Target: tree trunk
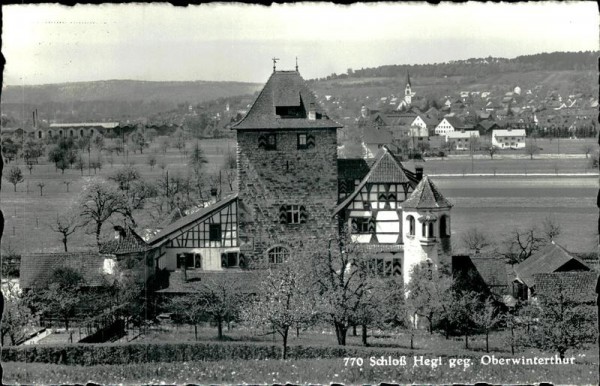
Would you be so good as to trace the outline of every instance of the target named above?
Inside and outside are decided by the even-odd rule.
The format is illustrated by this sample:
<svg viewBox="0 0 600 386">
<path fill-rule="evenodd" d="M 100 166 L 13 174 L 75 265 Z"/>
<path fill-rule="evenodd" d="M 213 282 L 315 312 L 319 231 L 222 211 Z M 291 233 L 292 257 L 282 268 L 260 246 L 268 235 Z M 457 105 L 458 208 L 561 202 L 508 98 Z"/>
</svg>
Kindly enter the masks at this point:
<svg viewBox="0 0 600 386">
<path fill-rule="evenodd" d="M 283 345 L 282 358 L 283 360 L 287 359 L 287 345 L 288 337 L 289 327 L 285 327 L 282 334 Z"/>
<path fill-rule="evenodd" d="M 63 243 L 65 252 L 68 252 L 67 243 L 67 238 L 65 237 L 62 239 Z"/>
<path fill-rule="evenodd" d="M 486 352 L 489 353 L 489 331 L 486 330 Z"/>
<path fill-rule="evenodd" d="M 410 349 L 413 350 L 414 348 L 414 334 L 411 330 L 410 345 Z"/>
<path fill-rule="evenodd" d="M 300 330 L 299 326 L 296 326 L 296 337 L 299 338 L 299 334 Z"/>
<path fill-rule="evenodd" d="M 357 332 L 356 325 L 353 325 L 352 328 L 352 334 L 353 336 L 357 336 Z"/>
<path fill-rule="evenodd" d="M 468 343 L 468 335 L 469 334 L 465 333 L 465 349 L 468 349 L 469 348 Z"/>
<path fill-rule="evenodd" d="M 198 335 L 197 324 L 194 324 L 194 328 L 195 338 L 196 342 L 198 339 Z"/>
<path fill-rule="evenodd" d="M 218 332 L 218 339 L 221 340 L 223 339 L 223 322 L 222 318 L 218 318 L 217 320 Z"/>
<path fill-rule="evenodd" d="M 102 223 L 98 222 L 97 222 L 96 227 L 96 239 L 98 247 L 100 247 L 100 238 Z"/>
<path fill-rule="evenodd" d="M 336 334 L 338 345 L 346 346 L 346 336 L 348 328 L 348 327 L 342 324 L 343 323 L 336 322 L 335 325 Z"/>
<path fill-rule="evenodd" d="M 511 325 L 511 354 L 514 355 L 515 353 L 514 346 L 514 326 Z"/>
<path fill-rule="evenodd" d="M 364 346 L 368 346 L 367 339 L 367 326 L 368 325 L 364 324 L 362 326 L 362 342 Z"/>
<path fill-rule="evenodd" d="M 564 355 L 566 350 L 559 350 L 559 356 L 562 361 L 564 359 Z"/>
<path fill-rule="evenodd" d="M 14 186 L 14 192 L 18 191 L 16 190 L 17 184 L 13 184 Z"/>
<path fill-rule="evenodd" d="M 68 318 L 66 318 L 64 319 L 66 331 L 69 331 L 69 322 Z"/>
</svg>

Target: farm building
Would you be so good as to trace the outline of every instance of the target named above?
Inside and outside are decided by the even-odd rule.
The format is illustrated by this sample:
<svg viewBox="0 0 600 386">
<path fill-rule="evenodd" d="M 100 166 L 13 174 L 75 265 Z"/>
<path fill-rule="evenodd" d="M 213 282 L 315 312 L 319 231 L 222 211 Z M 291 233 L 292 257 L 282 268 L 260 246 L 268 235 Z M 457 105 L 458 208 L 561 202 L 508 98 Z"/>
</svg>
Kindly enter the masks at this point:
<svg viewBox="0 0 600 386">
<path fill-rule="evenodd" d="M 375 159 L 338 159 L 337 132 L 342 126 L 329 118 L 297 71 L 274 71 L 244 118 L 232 127 L 237 133 L 238 192 L 194 213 L 180 218 L 162 227 L 147 243 L 155 257 L 155 269 L 170 272 L 185 272 L 185 277 L 201 277 L 221 272 L 240 273 L 264 265 L 277 265 L 292 257 L 296 247 L 310 245 L 312 249 L 323 248 L 341 234 L 348 234 L 369 257 L 372 270 L 380 276 L 403 276 L 406 283 L 411 266 L 425 260 L 436 262 L 450 254 L 450 211 L 452 207 L 430 179 L 423 175 L 422 167 L 411 172 L 385 145 L 378 149 Z M 160 291 L 178 293 L 189 290 L 190 284 L 180 283 L 182 274 L 172 276 L 169 287 Z"/>
<path fill-rule="evenodd" d="M 479 132 L 475 130 L 470 131 L 466 131 L 458 131 L 450 132 L 445 135 L 446 142 L 454 142 L 454 150 L 470 150 L 472 146 L 474 139 L 479 138 Z"/>
<path fill-rule="evenodd" d="M 509 129 L 502 130 L 492 130 L 492 145 L 502 149 L 521 149 L 525 148 L 526 144 L 525 140 L 526 138 L 526 134 L 524 129 Z"/>
</svg>

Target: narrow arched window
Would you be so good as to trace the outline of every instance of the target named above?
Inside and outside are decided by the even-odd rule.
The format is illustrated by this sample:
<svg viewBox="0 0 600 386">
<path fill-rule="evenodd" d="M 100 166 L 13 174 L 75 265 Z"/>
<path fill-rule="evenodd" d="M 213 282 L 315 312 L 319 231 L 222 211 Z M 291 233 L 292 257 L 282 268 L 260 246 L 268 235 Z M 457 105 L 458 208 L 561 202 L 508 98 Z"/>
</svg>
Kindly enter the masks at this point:
<svg viewBox="0 0 600 386">
<path fill-rule="evenodd" d="M 414 236 L 415 234 L 415 219 L 412 215 L 408 215 L 407 218 L 409 225 L 409 235 Z"/>
<path fill-rule="evenodd" d="M 82 128 L 80 131 L 80 137 L 83 137 L 84 136 L 84 132 Z"/>
<path fill-rule="evenodd" d="M 448 216 L 444 215 L 440 218 L 440 223 L 439 227 L 440 237 L 450 237 L 449 223 L 449 219 Z"/>
<path fill-rule="evenodd" d="M 268 256 L 269 262 L 271 264 L 280 264 L 286 261 L 289 257 L 289 250 L 284 247 L 279 246 L 271 248 L 268 252 Z"/>
</svg>

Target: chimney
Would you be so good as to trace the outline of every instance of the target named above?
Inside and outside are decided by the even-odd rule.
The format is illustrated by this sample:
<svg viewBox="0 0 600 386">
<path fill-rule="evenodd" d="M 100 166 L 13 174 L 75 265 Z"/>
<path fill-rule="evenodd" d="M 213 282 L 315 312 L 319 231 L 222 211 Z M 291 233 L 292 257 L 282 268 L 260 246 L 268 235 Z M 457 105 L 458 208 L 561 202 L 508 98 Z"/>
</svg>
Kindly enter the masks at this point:
<svg viewBox="0 0 600 386">
<path fill-rule="evenodd" d="M 316 120 L 316 110 L 315 103 L 310 103 L 309 108 L 308 115 L 308 119 L 311 120 Z"/>
<path fill-rule="evenodd" d="M 423 166 L 419 165 L 417 166 L 415 166 L 415 171 L 416 177 L 419 182 L 422 180 L 423 176 Z"/>
</svg>

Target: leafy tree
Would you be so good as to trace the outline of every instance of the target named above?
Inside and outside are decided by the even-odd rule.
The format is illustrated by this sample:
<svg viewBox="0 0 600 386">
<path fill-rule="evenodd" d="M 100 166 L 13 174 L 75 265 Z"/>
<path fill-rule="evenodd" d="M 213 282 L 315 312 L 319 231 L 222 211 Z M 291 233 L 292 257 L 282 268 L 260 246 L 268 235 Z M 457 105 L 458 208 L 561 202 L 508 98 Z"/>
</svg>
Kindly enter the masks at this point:
<svg viewBox="0 0 600 386">
<path fill-rule="evenodd" d="M 85 186 L 80 198 L 80 214 L 84 224 L 94 224 L 96 239 L 98 246 L 100 246 L 100 237 L 102 225 L 110 218 L 115 215 L 119 214 L 129 219 L 135 224 L 133 217 L 132 217 L 128 201 L 126 196 L 108 184 L 104 182 L 95 181 L 87 186 Z"/>
<path fill-rule="evenodd" d="M 189 167 L 193 170 L 196 175 L 200 174 L 204 164 L 208 163 L 203 151 L 200 147 L 198 143 L 196 143 L 193 149 L 188 162 Z"/>
<path fill-rule="evenodd" d="M 131 139 L 133 143 L 134 147 L 134 151 L 139 150 L 142 155 L 143 153 L 143 149 L 149 146 L 149 145 L 143 133 L 136 131 L 136 132 L 132 134 Z"/>
<path fill-rule="evenodd" d="M 2 154 L 9 162 L 15 159 L 16 158 L 19 151 L 20 147 L 19 143 L 15 143 L 11 138 L 5 137 L 6 138 L 2 138 L 1 145 Z"/>
<path fill-rule="evenodd" d="M 453 282 L 451 278 L 441 273 L 437 268 L 428 262 L 423 262 L 412 267 L 410 275 L 410 280 L 406 287 L 407 297 L 406 301 L 408 310 L 411 310 L 411 315 L 415 315 L 423 317 L 428 321 L 428 331 L 433 334 L 435 319 L 440 319 L 446 310 L 446 306 L 449 302 L 448 295 L 452 286 Z"/>
<path fill-rule="evenodd" d="M 491 297 L 487 297 L 478 307 L 476 306 L 472 313 L 471 318 L 479 328 L 483 329 L 486 336 L 486 352 L 489 352 L 489 332 L 500 323 L 504 319 L 504 315 L 500 311 L 499 307 L 495 303 Z"/>
<path fill-rule="evenodd" d="M 157 162 L 157 158 L 155 154 L 149 154 L 147 158 L 147 162 L 150 167 L 151 167 L 151 170 L 153 170 L 153 168 L 156 164 Z"/>
<path fill-rule="evenodd" d="M 493 157 L 498 151 L 499 150 L 497 146 L 491 144 L 487 144 L 485 147 L 486 152 L 489 154 L 491 159 L 493 159 Z"/>
<path fill-rule="evenodd" d="M 5 344 L 5 338 L 8 334 L 12 345 L 16 345 L 26 337 L 25 328 L 31 324 L 33 317 L 21 292 L 16 285 L 8 281 L 2 291 L 5 298 L 4 309 L 0 331 L 1 341 L 3 347 Z"/>
<path fill-rule="evenodd" d="M 444 316 L 457 333 L 464 335 L 465 341 L 465 349 L 469 349 L 469 337 L 475 330 L 476 326 L 474 318 L 479 314 L 481 301 L 480 298 L 481 294 L 474 292 L 451 291 L 451 300 L 446 308 Z"/>
<path fill-rule="evenodd" d="M 282 266 L 269 270 L 268 274 L 262 281 L 255 301 L 251 303 L 243 312 L 243 319 L 256 326 L 265 326 L 271 328 L 281 336 L 283 346 L 282 359 L 287 359 L 288 339 L 290 329 L 301 324 L 309 323 L 315 316 L 315 311 L 311 297 L 309 296 L 307 271 L 302 269 L 299 265 L 299 259 L 287 261 Z"/>
<path fill-rule="evenodd" d="M 537 294 L 537 303 L 529 302 L 525 310 L 531 313 L 534 328 L 529 329 L 525 337 L 525 344 L 545 351 L 556 351 L 562 360 L 567 350 L 571 349 L 576 350 L 585 348 L 589 344 L 596 341 L 596 316 L 594 304 L 584 304 L 572 293 L 570 288 L 566 288 L 561 281 L 557 281 L 558 289 L 550 295 L 542 294 Z"/>
<path fill-rule="evenodd" d="M 236 318 L 244 301 L 242 284 L 230 278 L 217 278 L 210 280 L 205 280 L 201 291 L 198 295 L 202 302 L 204 313 L 210 316 L 217 325 L 218 335 L 218 339 L 223 339 L 223 323 Z"/>
<path fill-rule="evenodd" d="M 357 246 L 343 235 L 332 237 L 328 242 L 328 248 L 315 248 L 316 252 L 312 257 L 311 266 L 313 270 L 312 274 L 315 282 L 313 288 L 318 295 L 316 308 L 324 320 L 332 324 L 336 332 L 337 341 L 339 345 L 345 345 L 348 328 L 354 324 L 357 317 L 357 310 L 370 287 L 370 283 L 367 279 L 367 262 Z"/>
<path fill-rule="evenodd" d="M 84 283 L 84 280 L 80 273 L 69 267 L 58 267 L 52 273 L 49 282 L 50 283 L 47 289 L 42 290 L 39 298 L 41 310 L 48 314 L 52 314 L 56 315 L 64 322 L 66 331 L 69 329 L 69 322 L 76 314 L 79 307 L 83 301 L 83 297 L 81 293 L 81 287 Z"/>
<path fill-rule="evenodd" d="M 132 183 L 141 179 L 140 173 L 134 166 L 127 165 L 112 174 L 108 179 L 117 183 L 120 190 L 125 191 L 127 195 L 129 191 Z"/>
<path fill-rule="evenodd" d="M 79 216 L 71 211 L 63 214 L 57 214 L 55 222 L 49 224 L 50 229 L 54 232 L 60 233 L 62 236 L 62 243 L 63 243 L 65 252 L 68 252 L 68 237 L 75 233 L 83 224 L 81 224 Z"/>
<path fill-rule="evenodd" d="M 30 139 L 25 142 L 23 150 L 23 156 L 26 162 L 30 161 L 34 163 L 38 163 L 38 158 L 44 154 L 45 148 L 44 143 Z"/>
<path fill-rule="evenodd" d="M 55 163 L 56 169 L 61 169 L 63 173 L 66 168 L 74 163 L 77 159 L 77 152 L 75 148 L 75 144 L 72 138 L 61 138 L 58 142 L 55 147 L 51 149 L 48 153 L 48 161 Z"/>
<path fill-rule="evenodd" d="M 21 170 L 18 166 L 14 165 L 9 169 L 7 174 L 5 178 L 14 186 L 14 191 L 16 192 L 17 183 L 18 184 L 24 181 L 24 179 L 23 174 Z"/>
</svg>

